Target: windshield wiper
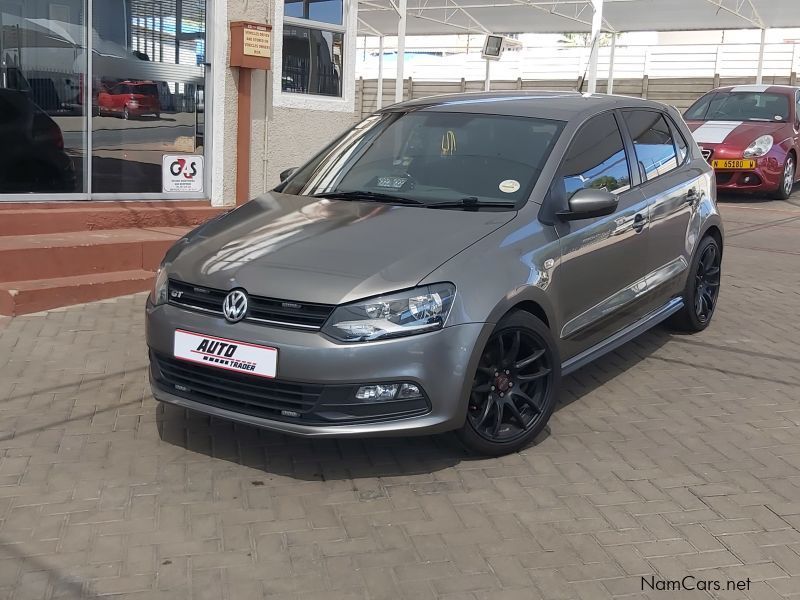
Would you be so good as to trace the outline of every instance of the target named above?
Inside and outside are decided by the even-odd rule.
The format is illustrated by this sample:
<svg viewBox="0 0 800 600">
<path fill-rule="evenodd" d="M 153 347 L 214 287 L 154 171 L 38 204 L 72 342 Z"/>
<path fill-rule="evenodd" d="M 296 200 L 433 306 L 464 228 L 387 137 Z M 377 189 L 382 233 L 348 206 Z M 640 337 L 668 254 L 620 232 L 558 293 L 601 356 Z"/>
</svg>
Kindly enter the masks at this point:
<svg viewBox="0 0 800 600">
<path fill-rule="evenodd" d="M 425 206 L 428 208 L 462 208 L 467 209 L 490 208 L 515 208 L 517 203 L 511 202 L 506 202 L 502 201 L 498 202 L 491 202 L 481 201 L 475 197 L 467 197 L 457 200 L 434 203 L 430 203 Z"/>
<path fill-rule="evenodd" d="M 360 200 L 415 205 L 420 205 L 424 204 L 422 201 L 394 195 L 377 192 L 357 190 L 352 191 L 328 192 L 312 195 L 312 197 L 317 198 L 345 200 Z"/>
</svg>

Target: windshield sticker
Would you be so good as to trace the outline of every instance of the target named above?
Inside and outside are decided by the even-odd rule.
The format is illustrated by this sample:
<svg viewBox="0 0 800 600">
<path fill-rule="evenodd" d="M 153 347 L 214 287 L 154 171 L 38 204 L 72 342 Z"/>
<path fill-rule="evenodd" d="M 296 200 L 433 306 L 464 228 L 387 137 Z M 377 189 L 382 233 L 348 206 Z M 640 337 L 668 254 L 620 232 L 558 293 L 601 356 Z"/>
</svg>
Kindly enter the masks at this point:
<svg viewBox="0 0 800 600">
<path fill-rule="evenodd" d="M 777 121 L 780 121 L 784 118 L 780 115 L 775 115 L 774 119 Z"/>
<path fill-rule="evenodd" d="M 520 184 L 517 180 L 509 179 L 501 182 L 498 186 L 501 192 L 508 193 L 514 193 L 520 189 Z"/>
<path fill-rule="evenodd" d="M 400 190 L 407 183 L 408 179 L 403 177 L 391 176 L 379 176 L 373 187 L 378 188 L 396 190 Z"/>
</svg>

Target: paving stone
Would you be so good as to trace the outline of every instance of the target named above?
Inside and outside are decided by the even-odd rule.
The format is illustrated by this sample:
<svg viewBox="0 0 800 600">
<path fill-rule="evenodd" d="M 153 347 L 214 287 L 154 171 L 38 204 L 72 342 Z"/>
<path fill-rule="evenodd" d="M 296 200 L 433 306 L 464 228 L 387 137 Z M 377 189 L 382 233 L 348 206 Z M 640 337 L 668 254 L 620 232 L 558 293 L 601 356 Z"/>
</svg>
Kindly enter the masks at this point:
<svg viewBox="0 0 800 600">
<path fill-rule="evenodd" d="M 713 325 L 699 336 L 678 336 L 658 327 L 564 380 L 562 401 L 543 440 L 515 455 L 494 459 L 468 457 L 449 435 L 416 439 L 320 441 L 290 438 L 156 404 L 149 392 L 143 322 L 143 294 L 0 321 L 0 599 L 112 597 L 119 600 L 288 599 L 599 600 L 660 598 L 665 592 L 643 592 L 640 577 L 751 579 L 751 589 L 718 598 L 764 600 L 800 597 L 800 319 L 800 273 L 796 242 L 800 237 L 800 205 L 756 202 L 722 203 L 727 231 L 722 294 Z"/>
</svg>

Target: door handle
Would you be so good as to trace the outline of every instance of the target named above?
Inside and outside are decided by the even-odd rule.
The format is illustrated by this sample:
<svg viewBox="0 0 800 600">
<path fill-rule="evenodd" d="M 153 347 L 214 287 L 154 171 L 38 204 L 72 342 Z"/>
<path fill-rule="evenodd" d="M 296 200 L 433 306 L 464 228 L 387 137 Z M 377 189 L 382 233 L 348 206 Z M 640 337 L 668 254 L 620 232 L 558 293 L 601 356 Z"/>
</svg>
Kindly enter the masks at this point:
<svg viewBox="0 0 800 600">
<path fill-rule="evenodd" d="M 646 223 L 646 220 L 643 214 L 638 213 L 634 216 L 633 225 L 633 229 L 637 232 L 635 233 L 640 233 L 643 229 Z"/>
<path fill-rule="evenodd" d="M 687 193 L 685 199 L 686 203 L 694 205 L 699 199 L 699 194 L 697 188 L 690 188 Z"/>
</svg>

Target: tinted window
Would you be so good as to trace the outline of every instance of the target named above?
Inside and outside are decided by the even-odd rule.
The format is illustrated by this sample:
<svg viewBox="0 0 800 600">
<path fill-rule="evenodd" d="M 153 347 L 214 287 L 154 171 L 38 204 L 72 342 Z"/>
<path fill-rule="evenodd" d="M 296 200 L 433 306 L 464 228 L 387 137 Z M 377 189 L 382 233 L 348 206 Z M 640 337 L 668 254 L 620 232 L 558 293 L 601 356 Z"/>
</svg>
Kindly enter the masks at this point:
<svg viewBox="0 0 800 600">
<path fill-rule="evenodd" d="M 702 97 L 686 110 L 683 117 L 687 120 L 704 120 L 709 104 L 716 94 L 713 92 Z"/>
<path fill-rule="evenodd" d="M 456 201 L 466 197 L 475 197 L 484 202 L 515 202 L 527 199 L 563 126 L 563 122 L 525 117 L 431 111 L 417 111 L 369 117 L 324 151 L 290 180 L 282 192 L 309 195 L 332 192 L 361 191 L 386 193 L 427 202 Z"/>
<path fill-rule="evenodd" d="M 309 19 L 316 21 L 337 24 L 342 24 L 343 0 L 286 0 L 284 4 L 284 15 L 289 17 Z"/>
<path fill-rule="evenodd" d="M 676 147 L 678 158 L 678 164 L 682 164 L 686 157 L 688 153 L 688 147 L 686 141 L 680 131 L 674 123 L 671 123 L 671 127 Z"/>
<path fill-rule="evenodd" d="M 730 91 L 714 93 L 702 98 L 694 105 L 687 110 L 685 114 L 686 119 L 696 120 L 773 121 L 787 121 L 789 117 L 790 97 L 786 95 L 773 93 L 748 91 Z"/>
<path fill-rule="evenodd" d="M 338 32 L 325 31 L 285 24 L 283 34 L 282 91 L 289 92 L 335 96 L 342 96 L 342 84 L 343 34 Z"/>
<path fill-rule="evenodd" d="M 584 188 L 596 188 L 618 193 L 630 188 L 630 175 L 622 138 L 615 119 L 611 112 L 593 118 L 579 130 L 565 159 L 562 166 L 563 179 L 567 198 L 571 197 L 577 190 Z"/>
<path fill-rule="evenodd" d="M 796 100 L 795 117 L 795 121 L 796 123 L 800 122 L 800 91 L 796 91 Z"/>
<path fill-rule="evenodd" d="M 662 114 L 654 111 L 638 110 L 623 111 L 623 116 L 633 141 L 637 160 L 642 179 L 646 181 L 650 180 L 677 167 L 678 163 L 675 146 L 671 131 Z"/>
<path fill-rule="evenodd" d="M 23 118 L 19 110 L 12 101 L 4 97 L 6 93 L 10 95 L 17 92 L 7 92 L 4 90 L 0 90 L 0 125 L 12 124 L 15 120 Z"/>
</svg>

